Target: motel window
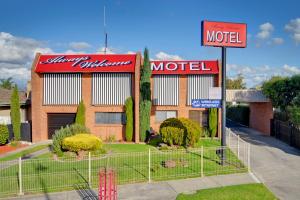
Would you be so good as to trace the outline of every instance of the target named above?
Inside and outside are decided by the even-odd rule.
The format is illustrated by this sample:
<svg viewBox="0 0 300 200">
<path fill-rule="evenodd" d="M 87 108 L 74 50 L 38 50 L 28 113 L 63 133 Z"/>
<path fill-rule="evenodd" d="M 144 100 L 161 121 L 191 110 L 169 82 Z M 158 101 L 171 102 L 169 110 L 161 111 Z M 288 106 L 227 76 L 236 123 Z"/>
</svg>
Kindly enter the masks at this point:
<svg viewBox="0 0 300 200">
<path fill-rule="evenodd" d="M 77 73 L 47 73 L 43 75 L 43 104 L 46 105 L 70 105 L 79 104 L 80 101 L 82 97 L 82 81 L 81 74 Z"/>
<path fill-rule="evenodd" d="M 131 96 L 132 85 L 131 82 L 131 74 L 129 73 L 93 73 L 92 78 L 92 104 L 95 105 L 124 105 L 126 99 Z"/>
<path fill-rule="evenodd" d="M 188 84 L 187 101 L 187 105 L 191 105 L 192 99 L 208 99 L 209 97 L 209 89 L 210 87 L 214 87 L 214 75 L 188 75 Z"/>
<path fill-rule="evenodd" d="M 177 111 L 157 111 L 156 110 L 155 115 L 156 122 L 160 123 L 169 118 L 176 118 L 177 116 Z"/>
<path fill-rule="evenodd" d="M 197 122 L 201 127 L 207 127 L 208 125 L 208 111 L 206 110 L 202 111 L 196 110 L 190 110 L 189 113 L 189 119 L 190 119 Z"/>
<path fill-rule="evenodd" d="M 98 124 L 126 124 L 126 118 L 125 113 L 121 112 L 96 112 L 95 115 L 95 123 Z"/>
<path fill-rule="evenodd" d="M 178 105 L 179 93 L 179 76 L 177 75 L 154 75 L 153 78 L 153 105 Z"/>
</svg>

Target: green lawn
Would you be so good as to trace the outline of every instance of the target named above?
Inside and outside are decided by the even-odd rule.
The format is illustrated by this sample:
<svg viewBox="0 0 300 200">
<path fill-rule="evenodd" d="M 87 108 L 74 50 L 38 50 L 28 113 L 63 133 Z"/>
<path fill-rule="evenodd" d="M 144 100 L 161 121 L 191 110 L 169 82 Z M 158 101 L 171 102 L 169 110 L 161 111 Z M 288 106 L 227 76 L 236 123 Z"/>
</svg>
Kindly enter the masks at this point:
<svg viewBox="0 0 300 200">
<path fill-rule="evenodd" d="M 36 146 L 33 147 L 22 151 L 17 153 L 6 156 L 7 157 L 0 158 L 0 161 L 8 161 L 18 159 L 20 157 L 24 157 L 34 152 L 47 148 L 49 146 L 47 143 L 46 145 L 42 145 Z"/>
<path fill-rule="evenodd" d="M 205 189 L 197 191 L 197 193 L 189 195 L 183 194 L 177 195 L 179 196 L 175 199 L 178 200 L 208 200 L 206 199 L 215 200 L 273 200 L 278 199 L 262 184 L 246 184 L 242 185 L 230 186 L 208 189 Z"/>
<path fill-rule="evenodd" d="M 92 157 L 91 164 L 91 169 L 92 187 L 98 187 L 98 174 L 99 170 L 104 167 L 110 167 L 116 170 L 118 178 L 118 184 L 123 184 L 148 181 L 149 175 L 149 148 L 151 149 L 150 166 L 151 180 L 154 181 L 194 177 L 199 177 L 201 174 L 201 153 L 200 149 L 184 149 L 173 151 L 160 151 L 152 146 L 141 144 L 106 144 L 105 147 L 107 154 L 96 155 Z M 88 178 L 88 160 L 76 160 L 76 158 L 64 157 L 59 160 L 53 160 L 51 154 L 46 154 L 39 157 L 24 161 L 22 164 L 23 188 L 25 193 L 44 192 L 70 190 L 79 185 L 85 185 Z M 226 150 L 227 162 L 223 167 L 220 163 L 220 159 L 216 154 L 216 146 L 219 142 L 209 139 L 199 141 L 205 146 L 203 160 L 203 171 L 205 176 L 212 175 L 245 172 L 247 169 L 234 155 L 229 149 Z M 0 170 L 0 197 L 6 194 L 14 194 L 18 189 L 18 166 L 14 165 L 4 169 Z M 164 167 L 164 162 L 170 160 L 174 161 L 177 165 L 172 168 L 168 168 Z"/>
</svg>

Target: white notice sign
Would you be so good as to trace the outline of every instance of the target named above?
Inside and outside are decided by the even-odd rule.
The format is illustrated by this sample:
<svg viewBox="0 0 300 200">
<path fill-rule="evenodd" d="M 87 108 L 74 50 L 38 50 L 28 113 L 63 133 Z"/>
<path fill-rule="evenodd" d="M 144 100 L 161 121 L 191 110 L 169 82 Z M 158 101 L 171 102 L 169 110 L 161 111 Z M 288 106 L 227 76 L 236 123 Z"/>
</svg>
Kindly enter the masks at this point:
<svg viewBox="0 0 300 200">
<path fill-rule="evenodd" d="M 221 91 L 221 87 L 210 87 L 209 90 L 209 99 L 220 99 L 222 98 Z"/>
</svg>

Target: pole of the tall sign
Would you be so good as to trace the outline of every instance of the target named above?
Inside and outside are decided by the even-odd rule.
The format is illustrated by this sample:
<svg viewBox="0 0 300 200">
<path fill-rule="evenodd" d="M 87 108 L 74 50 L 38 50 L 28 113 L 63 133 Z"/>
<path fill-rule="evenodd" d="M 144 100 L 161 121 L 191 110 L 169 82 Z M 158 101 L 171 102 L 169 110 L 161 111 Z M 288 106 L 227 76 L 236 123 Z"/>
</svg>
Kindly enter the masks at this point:
<svg viewBox="0 0 300 200">
<path fill-rule="evenodd" d="M 222 117 L 221 122 L 222 120 L 221 133 L 221 145 L 223 148 L 221 152 L 221 161 L 222 165 L 223 165 L 226 159 L 226 121 L 226 47 L 222 47 Z"/>
</svg>

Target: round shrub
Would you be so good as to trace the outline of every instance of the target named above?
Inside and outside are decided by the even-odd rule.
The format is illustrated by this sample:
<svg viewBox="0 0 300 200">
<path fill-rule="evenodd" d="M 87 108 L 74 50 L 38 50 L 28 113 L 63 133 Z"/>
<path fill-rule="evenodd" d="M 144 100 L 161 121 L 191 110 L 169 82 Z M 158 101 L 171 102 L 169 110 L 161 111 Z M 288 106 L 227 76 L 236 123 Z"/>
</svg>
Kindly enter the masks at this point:
<svg viewBox="0 0 300 200">
<path fill-rule="evenodd" d="M 69 151 L 76 152 L 78 153 L 80 151 L 93 151 L 101 149 L 102 145 L 102 141 L 97 137 L 94 135 L 86 134 L 82 133 L 84 134 L 79 134 L 72 136 L 64 138 L 62 144 L 62 148 Z"/>
<path fill-rule="evenodd" d="M 9 132 L 7 126 L 8 125 L 0 124 L 0 145 L 3 145 L 7 143 L 9 136 Z"/>
<path fill-rule="evenodd" d="M 174 144 L 175 145 L 179 145 L 192 146 L 199 141 L 199 140 L 202 135 L 202 129 L 199 125 L 198 123 L 186 118 L 169 118 L 164 121 L 160 126 L 160 133 L 164 142 L 170 145 Z"/>
<path fill-rule="evenodd" d="M 184 129 L 175 127 L 167 126 L 160 129 L 161 133 L 162 141 L 167 144 L 172 146 L 173 145 L 183 145 L 184 143 Z"/>
<path fill-rule="evenodd" d="M 72 125 L 64 127 L 62 127 L 58 130 L 55 131 L 55 133 L 52 138 L 53 142 L 52 148 L 53 146 L 53 152 L 59 156 L 62 156 L 63 154 L 62 143 L 64 138 L 75 135 L 81 133 L 90 133 L 90 130 L 84 126 L 83 126 L 79 124 L 72 124 Z"/>
</svg>

